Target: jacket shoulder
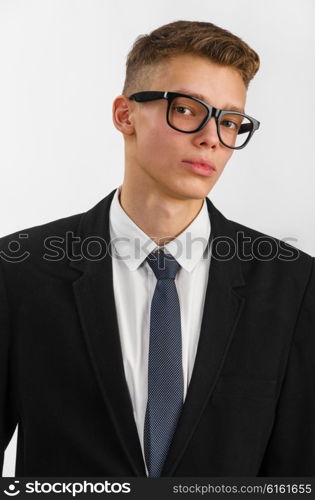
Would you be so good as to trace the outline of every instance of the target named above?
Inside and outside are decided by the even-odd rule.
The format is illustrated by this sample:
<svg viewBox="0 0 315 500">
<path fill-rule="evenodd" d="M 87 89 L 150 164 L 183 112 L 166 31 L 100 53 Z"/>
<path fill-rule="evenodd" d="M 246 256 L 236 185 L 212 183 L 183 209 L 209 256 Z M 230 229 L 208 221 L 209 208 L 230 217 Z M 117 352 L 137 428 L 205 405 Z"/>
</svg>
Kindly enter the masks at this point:
<svg viewBox="0 0 315 500">
<path fill-rule="evenodd" d="M 48 262 L 45 258 L 45 253 L 47 253 L 47 245 L 53 246 L 52 242 L 56 242 L 55 245 L 63 246 L 66 239 L 67 232 L 75 234 L 83 213 L 73 215 L 55 220 L 39 225 L 19 230 L 0 238 L 0 264 L 6 269 L 9 275 L 19 276 L 25 269 L 33 272 L 35 268 L 39 269 L 47 266 Z M 60 259 L 60 264 L 66 260 Z M 56 264 L 53 268 L 57 269 Z"/>
<path fill-rule="evenodd" d="M 54 234 L 59 235 L 64 234 L 65 231 L 75 230 L 83 214 L 84 213 L 79 213 L 73 215 L 57 219 L 43 224 L 21 229 L 4 236 L 0 237 L 0 248 L 7 245 L 12 241 L 18 240 L 21 236 L 26 235 L 34 241 L 43 237 Z"/>
<path fill-rule="evenodd" d="M 282 240 L 274 236 L 244 225 L 238 222 L 228 219 L 225 220 L 230 227 L 232 233 L 239 237 L 238 241 L 242 241 L 242 237 L 244 239 L 253 245 L 265 251 L 270 250 L 271 258 L 273 254 L 272 249 L 278 247 L 278 257 L 281 256 L 281 250 L 283 250 L 282 255 L 283 257 L 285 252 L 292 254 L 292 260 L 299 260 L 307 262 L 311 262 L 314 257 L 295 246 L 290 244 L 288 240 Z M 268 260 L 266 255 L 266 260 Z"/>
<path fill-rule="evenodd" d="M 299 291 L 302 294 L 310 279 L 314 270 L 315 264 L 315 258 L 297 247 L 293 246 L 287 241 L 278 238 L 232 220 L 225 219 L 228 224 L 235 243 L 236 253 L 236 257 L 240 262 L 244 276 L 248 283 L 252 282 L 261 287 L 266 287 L 274 290 L 281 289 L 286 294 L 285 290 L 292 290 L 295 294 Z"/>
</svg>

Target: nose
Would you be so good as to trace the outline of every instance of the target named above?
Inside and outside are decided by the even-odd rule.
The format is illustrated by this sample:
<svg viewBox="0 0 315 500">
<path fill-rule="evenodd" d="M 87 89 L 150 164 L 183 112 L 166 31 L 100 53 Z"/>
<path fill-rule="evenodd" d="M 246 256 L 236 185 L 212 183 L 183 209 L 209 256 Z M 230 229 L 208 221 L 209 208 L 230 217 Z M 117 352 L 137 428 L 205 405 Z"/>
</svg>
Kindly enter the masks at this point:
<svg viewBox="0 0 315 500">
<path fill-rule="evenodd" d="M 199 146 L 207 146 L 212 149 L 216 149 L 220 143 L 217 131 L 217 127 L 216 122 L 213 116 L 206 125 L 199 131 L 194 134 L 194 142 Z"/>
</svg>

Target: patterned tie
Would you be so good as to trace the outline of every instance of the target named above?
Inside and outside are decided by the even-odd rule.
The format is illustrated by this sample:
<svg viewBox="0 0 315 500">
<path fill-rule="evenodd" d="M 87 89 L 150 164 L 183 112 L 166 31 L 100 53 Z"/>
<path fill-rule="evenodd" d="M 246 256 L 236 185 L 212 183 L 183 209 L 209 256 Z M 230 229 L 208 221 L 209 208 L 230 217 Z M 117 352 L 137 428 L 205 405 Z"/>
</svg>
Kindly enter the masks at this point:
<svg viewBox="0 0 315 500">
<path fill-rule="evenodd" d="M 182 359 L 181 325 L 179 301 L 174 280 L 180 266 L 176 260 L 169 254 L 160 251 L 149 254 L 147 261 L 156 276 L 157 281 L 151 305 L 149 354 L 148 383 L 148 401 L 146 411 L 144 427 L 144 448 L 147 465 L 150 477 L 159 477 L 163 467 L 183 405 L 183 382 Z"/>
</svg>

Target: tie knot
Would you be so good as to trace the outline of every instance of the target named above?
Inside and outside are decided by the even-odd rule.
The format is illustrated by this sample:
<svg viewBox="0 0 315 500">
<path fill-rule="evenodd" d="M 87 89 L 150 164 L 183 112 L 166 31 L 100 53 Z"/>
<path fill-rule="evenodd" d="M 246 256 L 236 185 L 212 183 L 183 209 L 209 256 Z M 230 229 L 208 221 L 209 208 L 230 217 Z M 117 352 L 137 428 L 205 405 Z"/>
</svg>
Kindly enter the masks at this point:
<svg viewBox="0 0 315 500">
<path fill-rule="evenodd" d="M 179 268 L 180 268 L 180 264 L 176 260 L 171 254 L 167 254 L 162 251 L 158 251 L 156 252 L 151 252 L 146 259 L 148 263 L 152 269 L 155 275 L 158 280 L 163 279 L 175 279 L 176 274 Z"/>
</svg>

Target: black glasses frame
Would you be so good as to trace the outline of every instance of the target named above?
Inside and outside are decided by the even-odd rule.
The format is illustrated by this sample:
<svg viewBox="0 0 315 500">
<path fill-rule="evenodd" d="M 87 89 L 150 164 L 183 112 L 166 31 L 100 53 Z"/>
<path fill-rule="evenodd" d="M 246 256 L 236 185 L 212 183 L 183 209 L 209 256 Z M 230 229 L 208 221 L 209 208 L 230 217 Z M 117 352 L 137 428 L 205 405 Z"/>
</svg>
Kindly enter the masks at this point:
<svg viewBox="0 0 315 500">
<path fill-rule="evenodd" d="M 162 99 L 166 99 L 168 102 L 166 113 L 166 121 L 170 127 L 180 132 L 190 134 L 201 130 L 208 122 L 214 116 L 216 123 L 218 136 L 220 141 L 225 147 L 236 150 L 244 148 L 248 143 L 255 131 L 259 129 L 260 122 L 251 116 L 232 110 L 222 110 L 208 104 L 196 97 L 181 93 L 164 91 L 143 91 L 132 94 L 128 98 L 136 101 L 137 102 L 147 102 Z M 202 104 L 207 110 L 207 115 L 201 123 L 195 130 L 189 131 L 184 131 L 175 127 L 175 126 L 170 123 L 169 116 L 171 104 L 176 97 L 187 97 Z M 250 132 L 245 142 L 240 146 L 235 146 L 235 147 L 225 144 L 221 137 L 220 132 L 219 122 L 224 115 L 233 113 L 244 117 L 248 119 L 250 123 L 242 124 L 238 132 L 238 135 L 243 133 Z"/>
</svg>

